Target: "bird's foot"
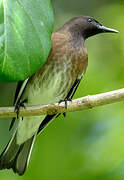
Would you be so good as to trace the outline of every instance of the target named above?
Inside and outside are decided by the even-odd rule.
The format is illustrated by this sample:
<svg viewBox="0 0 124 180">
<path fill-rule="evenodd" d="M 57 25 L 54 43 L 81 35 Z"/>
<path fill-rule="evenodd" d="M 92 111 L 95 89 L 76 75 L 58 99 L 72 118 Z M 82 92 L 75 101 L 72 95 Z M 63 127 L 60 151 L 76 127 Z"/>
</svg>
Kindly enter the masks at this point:
<svg viewBox="0 0 124 180">
<path fill-rule="evenodd" d="M 65 102 L 65 107 L 67 110 L 67 103 L 68 101 L 72 101 L 72 99 L 70 98 L 62 100 L 59 101 L 59 105 L 60 103 Z"/>
<path fill-rule="evenodd" d="M 70 98 L 62 100 L 61 101 L 60 99 L 59 104 L 63 102 L 65 102 L 65 107 L 67 110 L 67 105 L 68 101 L 72 101 L 72 99 Z M 63 116 L 66 117 L 66 113 L 64 111 Z"/>
<path fill-rule="evenodd" d="M 19 115 L 20 107 L 24 107 L 22 108 L 26 109 L 25 103 L 27 103 L 27 99 L 24 99 L 23 101 L 19 103 L 15 106 L 15 110 L 13 111 L 15 111 L 17 115 L 17 119 L 19 119 Z M 22 119 L 23 119 L 23 118 L 22 117 Z"/>
<path fill-rule="evenodd" d="M 23 107 L 25 109 L 26 108 L 24 104 L 25 103 L 27 102 L 27 99 L 26 99 L 20 103 L 18 103 L 15 107 L 14 111 L 15 111 L 17 115 L 17 119 L 19 119 L 19 115 L 20 107 Z M 11 122 L 9 129 L 9 132 L 11 130 L 15 122 L 16 118 L 14 117 Z M 23 121 L 23 116 L 22 119 Z"/>
</svg>

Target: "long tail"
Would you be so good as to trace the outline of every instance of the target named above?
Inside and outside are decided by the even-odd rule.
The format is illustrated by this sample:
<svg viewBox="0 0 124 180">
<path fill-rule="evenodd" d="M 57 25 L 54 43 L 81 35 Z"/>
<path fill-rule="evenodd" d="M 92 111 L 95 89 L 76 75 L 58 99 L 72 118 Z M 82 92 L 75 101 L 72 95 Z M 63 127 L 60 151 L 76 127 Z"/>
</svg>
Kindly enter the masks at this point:
<svg viewBox="0 0 124 180">
<path fill-rule="evenodd" d="M 23 175 L 27 167 L 30 157 L 30 156 L 34 142 L 35 138 L 35 135 L 33 136 L 21 145 L 18 145 L 16 142 L 16 132 L 10 141 L 7 145 L 4 150 L 0 156 L 0 169 L 8 169 L 12 168 L 14 172 L 20 174 L 18 175 Z"/>
</svg>

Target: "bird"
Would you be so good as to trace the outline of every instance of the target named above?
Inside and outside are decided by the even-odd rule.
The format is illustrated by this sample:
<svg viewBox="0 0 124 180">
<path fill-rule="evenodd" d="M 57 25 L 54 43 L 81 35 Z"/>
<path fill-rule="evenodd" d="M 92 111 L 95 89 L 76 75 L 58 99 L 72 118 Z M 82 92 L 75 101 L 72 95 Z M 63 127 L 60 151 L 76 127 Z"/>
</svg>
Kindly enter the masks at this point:
<svg viewBox="0 0 124 180">
<path fill-rule="evenodd" d="M 29 161 L 34 142 L 36 138 L 51 121 L 52 119 L 56 118 L 61 114 L 47 115 L 28 117 L 18 117 L 20 107 L 23 106 L 23 107 L 42 104 L 56 103 L 60 103 L 64 101 L 66 105 L 68 101 L 72 99 L 86 71 L 88 64 L 88 55 L 87 50 L 85 46 L 85 42 L 88 38 L 97 34 L 104 33 L 117 33 L 118 31 L 114 29 L 108 28 L 104 26 L 92 17 L 83 15 L 81 16 L 75 17 L 67 22 L 60 28 L 56 32 L 52 33 L 51 39 L 52 45 L 50 52 L 45 64 L 36 72 L 30 77 L 25 80 L 18 83 L 15 95 L 14 103 L 15 109 L 17 113 L 18 118 L 11 120 L 10 131 L 14 125 L 15 120 L 18 119 L 18 124 L 14 132 L 12 137 L 1 154 L 0 157 L 0 169 L 11 169 L 20 176 L 24 174 L 27 168 Z"/>
</svg>

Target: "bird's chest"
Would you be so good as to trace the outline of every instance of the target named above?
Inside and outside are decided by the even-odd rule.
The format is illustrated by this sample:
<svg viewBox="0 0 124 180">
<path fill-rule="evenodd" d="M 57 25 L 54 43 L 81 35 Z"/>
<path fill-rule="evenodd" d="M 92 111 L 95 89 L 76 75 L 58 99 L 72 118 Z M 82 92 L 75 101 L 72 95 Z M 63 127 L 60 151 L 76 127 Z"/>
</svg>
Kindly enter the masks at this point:
<svg viewBox="0 0 124 180">
<path fill-rule="evenodd" d="M 28 98 L 28 105 L 32 105 L 45 104 L 57 102 L 61 99 L 63 99 L 66 94 L 67 94 L 72 83 L 71 82 L 70 76 L 67 71 L 67 66 L 66 68 L 63 64 L 63 67 L 59 67 L 49 68 L 44 71 L 40 77 L 36 76 L 33 80 L 29 87 L 27 87 L 26 94 L 25 94 Z"/>
<path fill-rule="evenodd" d="M 86 71 L 88 63 L 88 56 L 86 48 L 80 48 L 82 47 L 78 48 L 79 47 L 75 48 L 76 49 L 72 51 L 72 55 L 71 64 L 72 68 L 71 66 L 72 74 L 72 76 L 75 76 L 76 78 L 80 78 Z"/>
<path fill-rule="evenodd" d="M 27 86 L 26 95 L 28 98 L 28 105 L 32 105 L 45 104 L 57 102 L 62 99 L 64 99 L 67 95 L 73 84 L 77 78 L 79 78 L 85 73 L 87 65 L 87 55 L 88 54 L 83 51 L 79 51 L 78 53 L 74 53 L 74 51 L 70 51 L 70 53 L 66 53 L 66 51 L 61 56 L 59 55 L 58 61 L 56 60 L 55 62 L 51 60 L 49 64 L 49 62 L 43 67 L 42 71 L 37 72 L 30 82 L 30 86 L 28 88 Z"/>
</svg>

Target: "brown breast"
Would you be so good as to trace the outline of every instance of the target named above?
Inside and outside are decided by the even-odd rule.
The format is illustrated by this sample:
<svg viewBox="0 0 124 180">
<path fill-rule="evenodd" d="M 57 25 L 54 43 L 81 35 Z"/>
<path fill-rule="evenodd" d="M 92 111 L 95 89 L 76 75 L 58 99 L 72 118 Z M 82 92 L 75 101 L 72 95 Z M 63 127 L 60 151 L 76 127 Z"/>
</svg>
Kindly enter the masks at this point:
<svg viewBox="0 0 124 180">
<path fill-rule="evenodd" d="M 41 84 L 47 87 L 55 76 L 61 72 L 61 78 L 58 83 L 58 87 L 55 88 L 59 90 L 57 90 L 56 95 L 64 99 L 67 95 L 75 80 L 84 74 L 86 70 L 88 62 L 88 57 L 86 49 L 84 46 L 84 42 L 82 41 L 78 42 L 75 44 L 69 32 L 63 33 L 55 32 L 57 33 L 53 33 L 52 38 L 52 48 L 48 58 L 46 62 L 42 68 L 38 71 L 33 76 L 30 81 L 32 81 L 33 86 L 35 86 L 34 79 L 40 76 L 39 78 L 39 86 L 41 86 L 40 84 Z"/>
<path fill-rule="evenodd" d="M 60 32 L 53 33 L 52 38 L 52 47 L 51 52 L 48 58 L 47 63 L 47 64 L 62 65 L 63 67 L 63 64 L 69 68 L 72 76 L 78 77 L 85 73 L 88 63 L 88 56 L 86 48 L 84 46 L 84 42 L 81 38 L 79 42 L 73 42 L 73 39 L 70 33 L 71 32 L 66 31 L 65 33 L 58 33 Z"/>
</svg>

